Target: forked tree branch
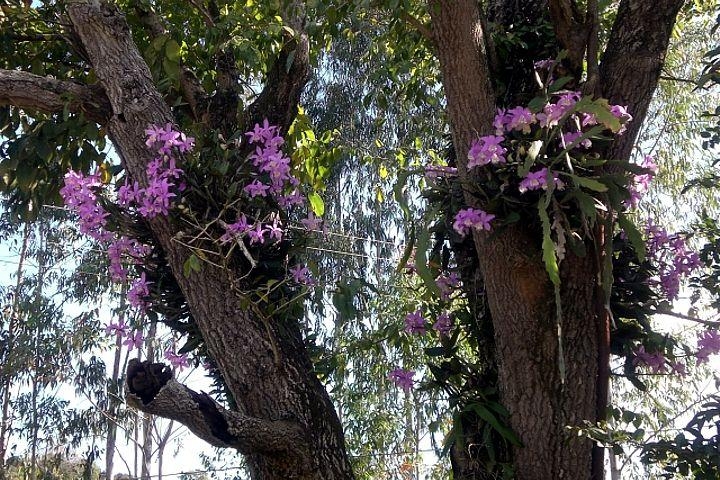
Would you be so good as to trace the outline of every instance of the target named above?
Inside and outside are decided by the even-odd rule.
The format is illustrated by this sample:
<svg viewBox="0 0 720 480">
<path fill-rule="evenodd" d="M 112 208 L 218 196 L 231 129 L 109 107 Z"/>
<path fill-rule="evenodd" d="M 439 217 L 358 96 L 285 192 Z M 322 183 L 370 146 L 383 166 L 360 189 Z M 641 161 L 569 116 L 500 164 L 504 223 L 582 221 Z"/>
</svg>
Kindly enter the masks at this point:
<svg viewBox="0 0 720 480">
<path fill-rule="evenodd" d="M 195 121 L 200 122 L 205 121 L 204 117 L 207 109 L 208 96 L 204 89 L 195 75 L 187 66 L 181 63 L 180 68 L 180 76 L 179 80 L 182 97 L 189 106 Z M 149 6 L 145 6 L 138 3 L 134 6 L 140 21 L 146 28 L 151 38 L 155 39 L 167 34 L 167 31 L 162 21 L 157 15 Z"/>
<path fill-rule="evenodd" d="M 602 57 L 599 70 L 601 94 L 613 104 L 627 105 L 629 113 L 633 115 L 634 120 L 628 124 L 626 133 L 614 142 L 608 158 L 625 159 L 629 157 L 646 114 L 661 74 L 670 37 L 678 13 L 685 0 L 665 0 L 647 1 L 623 0 L 620 4 L 607 47 Z"/>
<path fill-rule="evenodd" d="M 58 113 L 67 108 L 74 113 L 82 113 L 89 119 L 99 124 L 103 125 L 108 122 L 111 110 L 110 103 L 102 88 L 96 85 L 91 86 L 72 81 L 62 80 L 47 76 L 40 76 L 22 71 L 0 69 L 0 105 L 12 105 L 27 110 L 48 113 Z"/>
<path fill-rule="evenodd" d="M 549 10 L 555 33 L 561 45 L 567 52 L 568 56 L 569 66 L 574 76 L 579 79 L 582 70 L 588 37 L 588 31 L 592 24 L 586 22 L 584 17 L 581 15 L 575 0 L 549 0 Z"/>
<path fill-rule="evenodd" d="M 301 93 L 309 77 L 309 42 L 308 37 L 303 28 L 305 19 L 302 7 L 293 5 L 283 14 L 283 20 L 294 31 L 294 35 L 284 30 L 285 43 L 276 60 L 268 72 L 263 90 L 253 102 L 243 112 L 240 127 L 244 132 L 249 129 L 256 123 L 260 123 L 266 118 L 272 124 L 279 126 L 281 132 L 286 133 L 296 116 Z"/>
<path fill-rule="evenodd" d="M 304 432 L 297 423 L 286 421 L 270 421 L 247 416 L 224 408 L 207 394 L 194 391 L 176 381 L 169 367 L 161 363 L 140 362 L 133 358 L 129 363 L 126 386 L 126 398 L 129 405 L 141 411 L 180 422 L 196 435 L 214 446 L 224 448 L 233 448 L 245 454 L 256 453 L 270 453 L 291 455 L 297 458 L 306 457 Z"/>
</svg>

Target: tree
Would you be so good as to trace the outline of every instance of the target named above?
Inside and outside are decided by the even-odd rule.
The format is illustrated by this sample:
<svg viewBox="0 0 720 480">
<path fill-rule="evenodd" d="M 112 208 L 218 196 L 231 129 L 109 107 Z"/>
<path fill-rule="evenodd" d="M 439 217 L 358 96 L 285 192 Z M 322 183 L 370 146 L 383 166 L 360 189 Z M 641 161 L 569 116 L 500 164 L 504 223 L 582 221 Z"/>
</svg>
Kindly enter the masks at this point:
<svg viewBox="0 0 720 480">
<path fill-rule="evenodd" d="M 115 229 L 129 231 L 154 249 L 143 270 L 154 281 L 153 296 L 166 323 L 190 334 L 191 346 L 206 354 L 226 389 L 231 408 L 223 408 L 207 395 L 180 386 L 159 364 L 131 363 L 128 373 L 129 398 L 141 410 L 175 419 L 212 444 L 244 452 L 254 478 L 353 478 L 340 425 L 330 398 L 316 376 L 304 340 L 298 305 L 277 309 L 298 293 L 285 279 L 301 237 L 261 246 L 242 240 L 231 257 L 202 235 L 233 222 L 231 203 L 255 174 L 246 159 L 255 149 L 245 133 L 266 120 L 288 136 L 314 55 L 308 40 L 337 35 L 337 21 L 354 12 L 354 7 L 316 2 L 304 7 L 297 2 L 245 7 L 231 2 L 193 2 L 192 12 L 170 2 L 116 4 L 74 1 L 59 5 L 49 1 L 36 9 L 23 2 L 7 2 L 3 8 L 4 68 L 0 73 L 0 103 L 14 107 L 3 111 L 3 134 L 10 137 L 4 186 L 15 206 L 41 203 L 59 192 L 56 179 L 68 166 L 84 171 L 103 158 L 90 142 L 109 138 L 120 158 L 122 170 L 104 166 L 103 175 L 117 174 L 147 189 L 154 154 L 146 143 L 148 126 L 177 125 L 195 135 L 199 154 L 177 154 L 189 184 L 177 214 L 141 218 L 106 205 Z M 484 381 L 496 382 L 518 442 L 508 450 L 517 479 L 602 478 L 604 450 L 565 428 L 605 418 L 611 330 L 603 273 L 614 220 L 600 210 L 593 214 L 601 218 L 577 246 L 587 254 L 568 251 L 552 281 L 544 236 L 537 223 L 513 222 L 491 233 L 475 230 L 471 240 L 455 241 L 455 253 L 469 298 L 480 299 L 473 310 L 487 335 Z M 442 75 L 453 147 L 456 153 L 458 202 L 474 208 L 494 208 L 470 189 L 482 180 L 464 154 L 477 138 L 492 132 L 497 108 L 525 104 L 537 95 L 533 62 L 565 53 L 557 68 L 566 88 L 581 89 L 586 96 L 626 107 L 633 117 L 624 134 L 593 147 L 599 157 L 617 162 L 599 165 L 592 178 L 624 172 L 616 164 L 627 162 L 659 78 L 672 29 L 683 0 L 624 1 L 604 12 L 615 18 L 601 48 L 599 7 L 596 1 L 535 0 L 531 2 L 491 1 L 484 6 L 471 0 L 437 1 L 422 4 L 407 2 L 372 5 L 378 15 L 390 15 L 436 53 Z M 477 478 L 483 471 L 458 441 L 452 454 L 455 478 Z M 243 205 L 289 218 L 273 201 L 252 197 Z M 463 435 L 471 440 L 482 422 L 468 418 Z M 254 97 L 247 90 L 261 78 L 264 88 Z M 315 191 L 309 193 L 314 210 L 322 210 Z M 16 134 L 20 126 L 31 124 L 31 135 Z M 256 34 L 250 27 L 270 30 L 270 36 Z M 328 19 L 328 29 L 319 28 L 316 19 Z M 238 24 L 250 31 L 237 33 Z"/>
<path fill-rule="evenodd" d="M 92 418 L 97 412 L 76 407 L 58 392 L 62 387 L 79 386 L 77 379 L 82 378 L 85 390 L 102 389 L 104 378 L 93 377 L 83 358 L 99 343 L 99 327 L 90 318 L 93 313 L 87 312 L 73 318 L 67 317 L 56 301 L 56 295 L 71 281 L 82 282 L 83 275 L 75 270 L 69 271 L 63 264 L 62 242 L 77 240 L 72 228 L 62 229 L 64 215 L 51 211 L 45 211 L 34 224 L 8 221 L 7 215 L 3 215 L 2 237 L 6 245 L 19 243 L 19 257 L 12 287 L 6 287 L 1 321 L 3 362 L 2 375 L 2 427 L 0 431 L 0 458 L 3 465 L 11 456 L 17 459 L 24 455 L 28 474 L 32 477 L 40 477 L 42 471 L 52 463 L 48 452 L 66 449 L 67 456 L 76 454 L 78 445 L 100 430 Z M 89 445 L 87 464 L 91 465 L 96 451 Z M 27 442 L 27 450 L 23 451 L 18 439 Z M 0 476 L 6 474 L 6 470 L 0 470 Z"/>
</svg>

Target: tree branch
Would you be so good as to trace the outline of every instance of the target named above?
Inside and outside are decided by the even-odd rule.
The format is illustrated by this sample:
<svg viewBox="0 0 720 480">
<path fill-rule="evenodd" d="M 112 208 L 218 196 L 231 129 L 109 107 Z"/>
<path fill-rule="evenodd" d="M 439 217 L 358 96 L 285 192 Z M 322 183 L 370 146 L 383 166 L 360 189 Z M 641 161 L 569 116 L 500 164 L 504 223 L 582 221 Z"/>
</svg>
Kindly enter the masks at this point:
<svg viewBox="0 0 720 480">
<path fill-rule="evenodd" d="M 490 79 L 481 18 L 477 2 L 470 0 L 436 0 L 429 3 L 435 47 L 440 62 L 453 141 L 457 154 L 461 179 L 465 180 L 467 158 L 466 154 L 473 138 L 489 132 L 495 113 L 495 97 Z"/>
<path fill-rule="evenodd" d="M 669 309 L 660 308 L 653 312 L 655 314 L 666 315 L 690 321 L 710 327 L 716 328 L 720 327 L 720 321 L 707 320 L 699 318 L 689 315 L 678 312 L 673 311 Z"/>
<path fill-rule="evenodd" d="M 429 27 L 414 16 L 404 11 L 400 13 L 400 18 L 406 22 L 414 27 L 422 36 L 432 44 L 434 42 L 434 38 L 432 32 Z"/>
<path fill-rule="evenodd" d="M 300 12 L 288 12 L 283 18 L 295 32 L 294 36 L 285 30 L 285 44 L 267 75 L 264 88 L 255 100 L 246 109 L 243 113 L 241 125 L 242 131 L 248 130 L 256 123 L 261 123 L 266 117 L 270 123 L 279 126 L 281 132 L 286 133 L 296 116 L 301 93 L 309 76 L 309 44 L 307 35 L 303 29 L 304 18 Z"/>
<path fill-rule="evenodd" d="M 600 83 L 602 90 L 601 94 L 613 104 L 627 105 L 629 113 L 635 118 L 628 125 L 625 134 L 614 142 L 607 158 L 624 159 L 629 157 L 661 74 L 670 37 L 677 15 L 685 0 L 658 0 L 650 2 L 641 2 L 630 0 L 623 0 L 620 4 L 607 47 L 602 57 L 600 68 Z"/>
<path fill-rule="evenodd" d="M 215 28 L 215 22 L 207 9 L 206 9 L 196 0 L 190 0 L 190 3 L 199 11 L 203 18 L 206 26 L 209 28 Z"/>
<path fill-rule="evenodd" d="M 83 113 L 89 119 L 99 124 L 103 125 L 108 122 L 111 110 L 110 103 L 102 88 L 96 85 L 91 86 L 72 81 L 61 80 L 48 76 L 44 77 L 21 71 L 0 69 L 0 105 L 12 105 L 23 109 L 48 113 L 60 113 L 66 108 L 75 113 Z"/>
<path fill-rule="evenodd" d="M 193 72 L 186 66 L 181 63 L 180 68 L 180 85 L 181 93 L 183 98 L 190 108 L 194 119 L 199 122 L 204 121 L 205 111 L 208 104 L 208 96 L 204 89 Z M 138 3 L 134 6 L 140 21 L 147 29 L 152 39 L 167 35 L 167 31 L 161 20 L 151 8 L 142 5 Z"/>
<path fill-rule="evenodd" d="M 550 15 L 554 28 L 555 34 L 561 45 L 568 53 L 569 68 L 577 80 L 581 76 L 588 36 L 588 32 L 590 25 L 583 21 L 575 1 L 573 0 L 549 0 L 549 7 Z"/>
<path fill-rule="evenodd" d="M 587 81 L 584 89 L 585 93 L 595 95 L 599 78 L 599 19 L 598 0 L 588 0 L 585 21 L 587 27 Z"/>
<path fill-rule="evenodd" d="M 685 78 L 678 77 L 673 75 L 668 74 L 666 75 L 661 75 L 658 80 L 674 82 L 693 84 L 696 88 L 698 84 L 697 80 Z"/>
<path fill-rule="evenodd" d="M 142 411 L 180 422 L 200 438 L 217 447 L 234 448 L 244 454 L 261 453 L 283 453 L 302 458 L 307 455 L 305 435 L 301 427 L 297 423 L 286 421 L 270 421 L 247 416 L 224 408 L 207 394 L 194 391 L 176 381 L 169 367 L 161 363 L 140 362 L 136 359 L 132 359 L 128 366 L 126 386 L 126 397 L 128 404 Z"/>
</svg>

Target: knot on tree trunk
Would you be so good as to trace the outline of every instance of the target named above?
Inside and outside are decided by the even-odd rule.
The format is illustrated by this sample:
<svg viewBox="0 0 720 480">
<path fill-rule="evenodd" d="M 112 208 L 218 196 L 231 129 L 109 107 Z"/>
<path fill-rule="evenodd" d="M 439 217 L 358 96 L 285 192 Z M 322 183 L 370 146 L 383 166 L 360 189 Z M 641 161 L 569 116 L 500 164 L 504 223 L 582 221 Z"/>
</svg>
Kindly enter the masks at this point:
<svg viewBox="0 0 720 480">
<path fill-rule="evenodd" d="M 280 478 L 303 478 L 316 468 L 315 459 L 309 449 L 307 431 L 300 423 L 290 420 L 270 420 L 248 416 L 236 411 L 226 409 L 205 392 L 196 392 L 176 381 L 168 365 L 133 359 L 128 364 L 126 386 L 127 404 L 144 412 L 178 421 L 198 436 L 214 446 L 235 449 L 244 454 L 254 455 L 266 462 L 271 471 L 284 472 Z"/>
<path fill-rule="evenodd" d="M 136 359 L 130 359 L 127 370 L 127 389 L 129 393 L 139 397 L 144 405 L 149 404 L 158 394 L 161 388 L 166 385 L 169 380 L 173 378 L 172 370 L 166 365 L 162 363 L 152 363 L 148 361 L 140 361 Z"/>
</svg>

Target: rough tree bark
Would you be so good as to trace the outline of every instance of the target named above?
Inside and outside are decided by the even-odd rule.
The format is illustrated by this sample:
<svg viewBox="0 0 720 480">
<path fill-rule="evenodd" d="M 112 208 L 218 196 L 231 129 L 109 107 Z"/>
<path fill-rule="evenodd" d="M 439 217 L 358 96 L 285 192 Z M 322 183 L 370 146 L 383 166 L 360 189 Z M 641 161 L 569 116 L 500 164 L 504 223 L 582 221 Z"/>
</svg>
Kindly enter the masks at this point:
<svg viewBox="0 0 720 480">
<path fill-rule="evenodd" d="M 489 235 L 475 234 L 480 273 L 487 295 L 494 327 L 501 397 L 511 414 L 511 425 L 524 444 L 513 452 L 516 475 L 519 480 L 576 479 L 602 478 L 602 460 L 593 466 L 592 442 L 570 434 L 566 427 L 582 425 L 585 420 L 595 422 L 603 415 L 604 399 L 598 400 L 607 379 L 602 373 L 607 363 L 605 349 L 607 326 L 597 281 L 597 263 L 592 252 L 602 250 L 602 244 L 589 245 L 587 257 L 567 257 L 561 265 L 562 343 L 564 347 L 565 382 L 560 381 L 558 329 L 556 325 L 554 293 L 541 260 L 540 242 L 524 226 L 513 226 Z M 491 123 L 495 113 L 495 95 L 491 87 L 481 13 L 477 2 L 470 0 L 438 0 L 429 2 L 433 35 L 442 73 L 453 142 L 458 155 L 459 179 L 464 185 L 476 181 L 466 168 L 465 153 L 473 139 L 491 132 Z M 608 47 L 603 57 L 597 90 L 614 103 L 627 104 L 635 118 L 627 132 L 613 147 L 609 154 L 613 158 L 628 158 L 657 82 L 674 21 L 683 1 L 635 2 L 624 0 L 620 5 Z M 549 1 L 560 45 L 571 50 L 573 64 L 579 64 L 586 49 L 587 29 L 581 35 L 571 32 L 573 24 L 581 24 L 575 1 Z M 496 17 L 501 18 L 504 3 L 511 12 L 516 2 L 509 0 L 505 2 L 491 2 Z M 483 478 L 483 471 L 468 472 L 464 478 Z M 584 29 L 591 28 L 592 18 L 582 18 Z M 468 194 L 465 198 L 469 205 L 477 206 L 477 200 Z"/>
<path fill-rule="evenodd" d="M 135 368 L 128 372 L 129 390 L 135 405 L 142 410 L 187 422 L 201 436 L 217 445 L 233 446 L 245 453 L 252 477 L 259 479 L 349 479 L 353 476 L 345 450 L 342 429 L 329 396 L 314 374 L 297 322 L 286 322 L 281 326 L 254 313 L 235 295 L 228 293 L 232 286 L 243 286 L 235 272 L 208 265 L 188 278 L 183 273 L 183 264 L 190 253 L 175 240 L 181 229 L 167 218 L 157 217 L 147 223 L 161 247 L 203 336 L 210 354 L 216 362 L 239 411 L 225 412 L 206 397 L 179 386 L 160 369 Z M 13 71 L 0 71 L 0 103 L 48 112 L 62 110 L 66 94 L 76 99 L 67 106 L 75 111 L 84 111 L 105 126 L 129 176 L 147 186 L 146 166 L 154 157 L 144 144 L 144 130 L 151 124 L 174 123 L 171 111 L 155 87 L 149 70 L 133 42 L 127 23 L 114 4 L 102 1 L 73 1 L 66 4 L 67 16 L 77 39 L 81 42 L 102 89 Z M 308 70 L 308 40 L 299 28 L 296 38 L 287 42 L 260 98 L 243 120 L 262 123 L 263 116 L 286 130 L 292 120 Z M 222 127 L 227 129 L 238 114 L 223 112 Z"/>
</svg>

